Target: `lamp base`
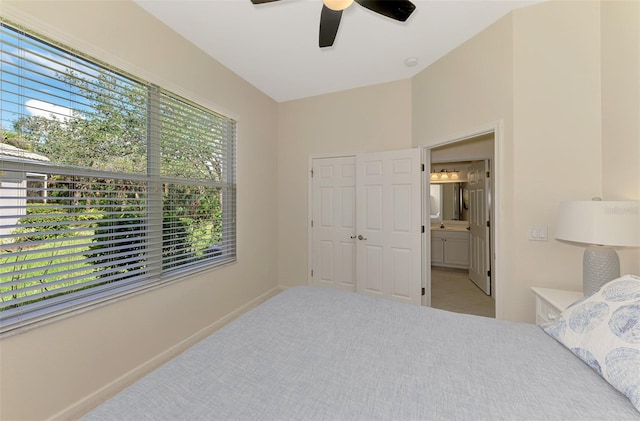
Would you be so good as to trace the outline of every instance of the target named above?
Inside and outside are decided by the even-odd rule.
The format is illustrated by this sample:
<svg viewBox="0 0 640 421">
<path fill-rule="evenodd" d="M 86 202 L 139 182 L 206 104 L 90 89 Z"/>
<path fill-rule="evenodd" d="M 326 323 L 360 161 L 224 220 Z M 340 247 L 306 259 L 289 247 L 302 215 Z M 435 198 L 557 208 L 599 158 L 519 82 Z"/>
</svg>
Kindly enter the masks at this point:
<svg viewBox="0 0 640 421">
<path fill-rule="evenodd" d="M 587 297 L 599 289 L 604 284 L 616 278 L 620 277 L 620 266 L 618 254 L 613 248 L 605 246 L 597 246 L 591 245 L 585 251 L 583 257 L 583 292 Z"/>
</svg>

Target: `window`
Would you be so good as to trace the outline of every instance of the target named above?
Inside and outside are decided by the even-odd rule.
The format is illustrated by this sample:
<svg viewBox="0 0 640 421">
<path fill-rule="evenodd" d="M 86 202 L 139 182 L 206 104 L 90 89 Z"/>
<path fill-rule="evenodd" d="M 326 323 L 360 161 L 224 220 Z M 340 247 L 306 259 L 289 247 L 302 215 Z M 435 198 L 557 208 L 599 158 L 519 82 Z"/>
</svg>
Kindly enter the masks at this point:
<svg viewBox="0 0 640 421">
<path fill-rule="evenodd" d="M 0 331 L 5 331 L 76 308 L 89 305 L 173 279 L 200 269 L 235 261 L 235 122 L 176 95 L 65 50 L 3 23 L 0 29 L 0 57 L 2 66 L 0 112 L 3 136 L 0 142 Z"/>
</svg>

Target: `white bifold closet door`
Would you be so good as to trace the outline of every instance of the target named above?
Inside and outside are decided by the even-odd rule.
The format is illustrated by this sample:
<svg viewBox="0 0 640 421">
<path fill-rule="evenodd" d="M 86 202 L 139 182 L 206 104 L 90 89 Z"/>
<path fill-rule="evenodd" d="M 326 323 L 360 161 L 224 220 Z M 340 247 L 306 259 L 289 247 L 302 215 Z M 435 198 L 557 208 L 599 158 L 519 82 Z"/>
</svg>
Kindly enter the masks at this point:
<svg viewBox="0 0 640 421">
<path fill-rule="evenodd" d="M 421 163 L 418 149 L 361 154 L 347 157 L 316 158 L 312 160 L 312 225 L 311 234 L 312 284 L 356 291 L 362 293 L 420 305 L 421 299 L 421 206 L 420 185 Z"/>
</svg>

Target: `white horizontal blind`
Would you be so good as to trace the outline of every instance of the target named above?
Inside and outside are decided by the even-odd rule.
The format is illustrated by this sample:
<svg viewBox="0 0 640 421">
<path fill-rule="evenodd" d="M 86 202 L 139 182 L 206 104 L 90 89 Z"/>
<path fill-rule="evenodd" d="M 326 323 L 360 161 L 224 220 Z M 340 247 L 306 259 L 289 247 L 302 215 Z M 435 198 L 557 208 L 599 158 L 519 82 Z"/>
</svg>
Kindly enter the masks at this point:
<svg viewBox="0 0 640 421">
<path fill-rule="evenodd" d="M 159 98 L 158 116 L 151 119 L 160 121 L 160 160 L 163 212 L 162 242 L 163 252 L 163 267 L 166 272 L 199 263 L 204 260 L 227 260 L 235 258 L 235 198 L 233 194 L 235 179 L 235 122 L 164 91 L 160 91 Z"/>
<path fill-rule="evenodd" d="M 0 331 L 6 331 L 30 322 L 138 289 L 200 267 L 235 260 L 235 122 L 155 87 L 138 81 L 3 24 L 0 28 L 0 59 L 2 67 L 0 98 L 0 118 L 3 134 L 0 144 Z"/>
</svg>

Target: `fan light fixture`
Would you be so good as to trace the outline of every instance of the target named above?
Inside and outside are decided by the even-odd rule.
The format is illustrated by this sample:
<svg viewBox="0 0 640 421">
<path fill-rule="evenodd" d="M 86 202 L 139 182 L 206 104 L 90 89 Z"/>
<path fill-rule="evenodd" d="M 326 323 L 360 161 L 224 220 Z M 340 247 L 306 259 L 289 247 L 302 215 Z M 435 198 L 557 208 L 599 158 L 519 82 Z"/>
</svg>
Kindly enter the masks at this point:
<svg viewBox="0 0 640 421">
<path fill-rule="evenodd" d="M 320 27 L 318 40 L 320 48 L 329 47 L 333 45 L 338 31 L 343 11 L 348 8 L 355 2 L 363 7 L 381 15 L 400 22 L 405 22 L 417 7 L 409 0 L 323 0 L 323 5 L 320 17 Z M 279 0 L 249 0 L 255 5 L 274 2 Z"/>
<path fill-rule="evenodd" d="M 330 9 L 336 11 L 341 11 L 346 9 L 355 1 L 353 0 L 323 0 L 324 5 Z"/>
</svg>

